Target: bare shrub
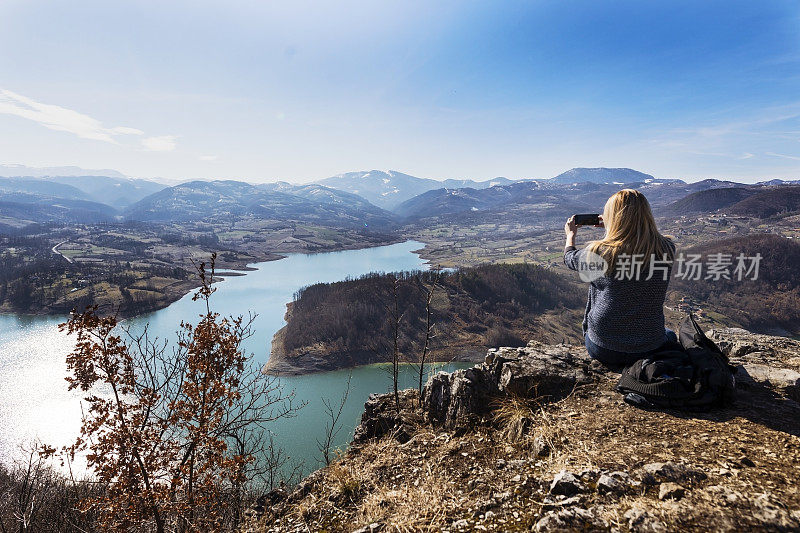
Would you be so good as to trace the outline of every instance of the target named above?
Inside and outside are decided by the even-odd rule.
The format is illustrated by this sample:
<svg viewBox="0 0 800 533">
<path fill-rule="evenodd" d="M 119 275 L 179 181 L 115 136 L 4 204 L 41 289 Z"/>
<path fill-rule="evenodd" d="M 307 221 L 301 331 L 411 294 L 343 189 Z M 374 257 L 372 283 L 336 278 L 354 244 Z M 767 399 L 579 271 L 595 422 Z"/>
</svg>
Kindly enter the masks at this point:
<svg viewBox="0 0 800 533">
<path fill-rule="evenodd" d="M 98 316 L 96 306 L 75 314 L 61 328 L 77 338 L 76 347 L 67 359 L 69 388 L 86 392 L 81 434 L 74 444 L 63 450 L 68 459 L 85 452 L 89 468 L 106 491 L 80 498 L 79 510 L 98 515 L 98 525 L 103 529 L 122 531 L 153 529 L 158 532 L 199 530 L 212 531 L 238 525 L 249 488 L 282 464 L 269 435 L 269 422 L 294 414 L 293 393 L 285 393 L 276 379 L 265 376 L 242 350 L 242 341 L 250 336 L 253 317 L 220 317 L 211 307 L 215 254 L 208 270 L 203 262 L 197 267 L 202 285 L 193 298 L 206 304 L 198 324 L 181 323 L 176 348 L 170 352 L 165 345 L 148 339 L 145 332 L 128 345 L 116 332 L 117 318 Z"/>
</svg>

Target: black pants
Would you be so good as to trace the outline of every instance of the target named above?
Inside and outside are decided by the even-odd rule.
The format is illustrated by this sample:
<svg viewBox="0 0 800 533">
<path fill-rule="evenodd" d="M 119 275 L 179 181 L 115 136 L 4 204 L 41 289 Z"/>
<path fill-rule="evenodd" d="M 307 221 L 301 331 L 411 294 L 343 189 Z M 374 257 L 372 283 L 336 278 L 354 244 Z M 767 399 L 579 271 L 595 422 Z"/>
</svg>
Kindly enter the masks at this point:
<svg viewBox="0 0 800 533">
<path fill-rule="evenodd" d="M 652 353 L 656 353 L 662 349 L 661 346 L 653 350 L 639 353 L 629 353 L 610 350 L 599 346 L 590 340 L 587 334 L 585 337 L 585 346 L 590 357 L 599 361 L 606 366 L 612 368 L 619 368 L 628 366 Z M 677 336 L 674 331 L 670 330 L 669 328 L 665 328 L 665 343 L 670 342 L 678 342 Z"/>
</svg>

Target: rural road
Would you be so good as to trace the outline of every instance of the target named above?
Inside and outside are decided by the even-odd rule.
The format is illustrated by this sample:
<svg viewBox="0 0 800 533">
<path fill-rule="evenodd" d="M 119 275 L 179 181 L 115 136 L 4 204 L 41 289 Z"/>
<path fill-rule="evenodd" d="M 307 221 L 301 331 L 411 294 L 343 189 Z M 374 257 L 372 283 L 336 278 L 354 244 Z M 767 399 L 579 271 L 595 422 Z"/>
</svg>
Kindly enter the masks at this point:
<svg viewBox="0 0 800 533">
<path fill-rule="evenodd" d="M 73 263 L 72 259 L 66 256 L 58 250 L 58 247 L 62 245 L 68 241 L 64 240 L 55 245 L 52 249 L 52 252 L 61 256 L 69 263 Z"/>
</svg>

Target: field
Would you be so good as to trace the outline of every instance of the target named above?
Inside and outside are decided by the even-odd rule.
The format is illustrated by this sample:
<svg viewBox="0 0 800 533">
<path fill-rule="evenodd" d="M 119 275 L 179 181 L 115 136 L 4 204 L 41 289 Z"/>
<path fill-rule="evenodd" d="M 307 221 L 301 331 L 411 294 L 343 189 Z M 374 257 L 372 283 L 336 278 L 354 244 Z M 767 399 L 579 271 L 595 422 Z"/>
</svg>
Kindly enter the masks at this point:
<svg viewBox="0 0 800 533">
<path fill-rule="evenodd" d="M 127 316 L 155 310 L 175 301 L 197 285 L 195 271 L 200 262 L 208 261 L 212 253 L 217 253 L 217 269 L 229 271 L 248 270 L 248 264 L 279 259 L 285 254 L 337 250 L 384 244 L 398 240 L 382 234 L 365 234 L 350 230 L 244 218 L 232 224 L 197 223 L 157 225 L 132 223 L 34 227 L 22 235 L 0 235 L 0 312 L 43 314 L 63 314 L 91 303 L 99 305 L 102 311 Z"/>
</svg>

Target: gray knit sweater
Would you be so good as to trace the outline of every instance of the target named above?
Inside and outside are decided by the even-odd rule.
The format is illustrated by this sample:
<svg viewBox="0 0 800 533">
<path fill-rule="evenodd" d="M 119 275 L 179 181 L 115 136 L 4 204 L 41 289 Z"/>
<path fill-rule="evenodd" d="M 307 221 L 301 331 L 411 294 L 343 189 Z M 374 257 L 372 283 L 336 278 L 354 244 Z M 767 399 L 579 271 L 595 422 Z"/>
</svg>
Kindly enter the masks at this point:
<svg viewBox="0 0 800 533">
<path fill-rule="evenodd" d="M 583 325 L 584 334 L 596 345 L 611 350 L 628 353 L 639 353 L 656 349 L 665 342 L 665 320 L 663 306 L 671 272 L 671 265 L 664 281 L 662 272 L 657 272 L 648 281 L 646 272 L 638 280 L 630 279 L 616 279 L 615 274 L 603 276 L 590 283 Z M 565 249 L 564 262 L 571 269 L 577 271 L 581 256 L 587 251 L 573 246 Z"/>
</svg>

